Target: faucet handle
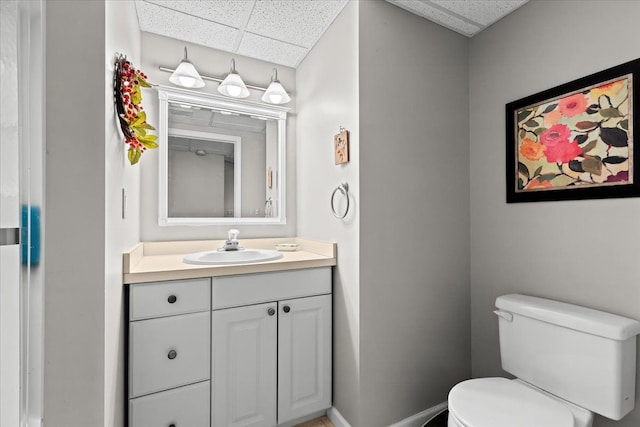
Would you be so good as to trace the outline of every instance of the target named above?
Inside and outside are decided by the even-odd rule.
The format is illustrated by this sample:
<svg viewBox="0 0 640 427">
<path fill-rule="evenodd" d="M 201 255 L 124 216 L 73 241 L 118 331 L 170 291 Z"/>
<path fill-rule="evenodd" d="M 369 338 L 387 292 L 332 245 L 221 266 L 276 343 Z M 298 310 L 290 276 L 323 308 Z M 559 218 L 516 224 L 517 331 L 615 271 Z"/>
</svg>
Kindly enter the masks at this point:
<svg viewBox="0 0 640 427">
<path fill-rule="evenodd" d="M 235 229 L 232 229 L 228 230 L 228 239 L 229 241 L 236 240 L 239 234 L 239 230 Z"/>
</svg>

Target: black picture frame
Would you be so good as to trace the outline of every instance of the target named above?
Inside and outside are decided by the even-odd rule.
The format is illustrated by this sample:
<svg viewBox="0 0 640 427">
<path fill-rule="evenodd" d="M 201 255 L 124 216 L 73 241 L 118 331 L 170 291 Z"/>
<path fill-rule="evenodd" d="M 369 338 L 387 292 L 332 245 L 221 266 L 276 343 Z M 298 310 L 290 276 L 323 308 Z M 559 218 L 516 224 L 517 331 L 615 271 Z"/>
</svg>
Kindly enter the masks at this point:
<svg viewBox="0 0 640 427">
<path fill-rule="evenodd" d="M 638 105 L 640 101 L 640 62 L 639 58 L 506 104 L 506 203 L 592 199 L 636 197 L 640 196 L 640 146 L 635 146 L 634 136 L 640 132 L 640 117 Z M 549 129 L 545 128 L 545 122 L 554 111 L 566 99 L 583 94 L 585 99 L 591 100 L 606 87 L 612 87 L 625 78 L 629 79 L 626 88 L 628 95 L 627 115 L 621 115 L 619 108 L 623 105 L 614 106 L 605 92 L 597 97 L 598 103 L 591 104 L 580 114 L 593 120 L 576 122 L 572 127 L 564 124 L 562 129 L 572 133 L 563 142 L 568 149 L 563 151 L 571 157 L 571 150 L 583 150 L 569 161 L 567 155 L 560 161 L 549 141 L 554 141 L 549 135 Z M 547 168 L 555 163 L 559 174 L 545 182 L 552 174 L 542 174 L 540 168 L 536 168 L 537 176 L 527 169 L 525 157 L 519 158 L 526 139 L 536 152 L 527 151 L 524 155 L 547 156 L 542 162 Z M 623 149 L 625 131 L 628 157 L 614 155 L 606 157 L 588 154 L 585 150 L 591 144 L 600 144 L 615 152 Z M 588 183 L 572 176 L 581 172 L 586 176 L 595 177 L 584 170 L 589 165 L 589 171 L 602 174 L 602 168 L 606 168 L 610 182 L 600 183 Z M 614 176 L 610 169 L 615 161 L 623 165 L 625 161 L 628 168 L 626 181 L 618 178 L 623 171 Z M 551 187 L 551 179 L 566 180 L 572 177 L 578 181 L 563 186 Z M 597 126 L 590 130 L 582 130 L 586 126 Z M 529 123 L 534 128 L 529 128 L 524 125 Z M 623 128 L 625 117 L 627 129 Z M 565 101 L 565 112 L 569 110 Z M 573 119 L 561 116 L 568 121 Z M 550 145 L 543 145 L 544 140 Z"/>
</svg>

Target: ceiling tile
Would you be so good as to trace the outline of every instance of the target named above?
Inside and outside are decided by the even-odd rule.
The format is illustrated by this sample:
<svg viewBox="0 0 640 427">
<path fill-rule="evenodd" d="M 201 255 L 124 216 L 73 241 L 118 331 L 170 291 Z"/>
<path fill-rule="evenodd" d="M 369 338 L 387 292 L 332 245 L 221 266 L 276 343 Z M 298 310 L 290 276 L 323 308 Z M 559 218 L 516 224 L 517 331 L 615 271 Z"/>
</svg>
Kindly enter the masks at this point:
<svg viewBox="0 0 640 427">
<path fill-rule="evenodd" d="M 135 1 L 140 30 L 194 43 L 222 50 L 232 50 L 238 30 L 230 27 L 219 24 L 143 1 Z"/>
<path fill-rule="evenodd" d="M 144 1 L 185 13 L 190 15 L 237 28 L 243 26 L 245 21 L 253 6 L 254 0 L 233 1 L 223 0 L 192 0 L 188 1 L 180 0 L 144 0 Z"/>
<path fill-rule="evenodd" d="M 294 43 L 310 49 L 333 21 L 346 4 L 348 0 L 308 0 L 304 1 L 296 0 L 257 0 L 246 29 L 254 33 L 278 40 Z"/>
<path fill-rule="evenodd" d="M 480 24 L 486 27 L 497 21 L 521 6 L 529 0 L 428 0 L 428 2 L 438 5 L 466 18 Z"/>
<path fill-rule="evenodd" d="M 232 50 L 238 30 L 193 16 L 178 12 L 153 4 L 142 1 L 136 1 L 136 8 L 140 30 L 194 43 L 222 50 Z"/>
<path fill-rule="evenodd" d="M 309 50 L 292 44 L 282 42 L 247 32 L 246 31 L 238 49 L 239 54 L 278 64 L 295 68 L 304 58 Z"/>
<path fill-rule="evenodd" d="M 469 37 L 480 31 L 483 27 L 476 25 L 474 25 L 464 20 L 451 15 L 427 3 L 417 0 L 387 0 L 389 2 L 436 23 L 446 27 Z"/>
</svg>

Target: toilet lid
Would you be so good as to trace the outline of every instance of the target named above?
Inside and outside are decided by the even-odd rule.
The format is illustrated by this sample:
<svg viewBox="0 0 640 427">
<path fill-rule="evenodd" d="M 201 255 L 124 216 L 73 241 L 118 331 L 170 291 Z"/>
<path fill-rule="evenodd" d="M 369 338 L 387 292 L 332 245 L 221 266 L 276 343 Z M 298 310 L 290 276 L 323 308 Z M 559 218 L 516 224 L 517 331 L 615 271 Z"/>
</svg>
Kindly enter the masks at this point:
<svg viewBox="0 0 640 427">
<path fill-rule="evenodd" d="M 460 422 L 467 427 L 573 427 L 574 423 L 573 415 L 570 409 L 561 403 L 516 381 L 500 378 L 484 378 L 465 381 L 456 385 L 450 392 L 448 399 L 449 411 Z"/>
</svg>

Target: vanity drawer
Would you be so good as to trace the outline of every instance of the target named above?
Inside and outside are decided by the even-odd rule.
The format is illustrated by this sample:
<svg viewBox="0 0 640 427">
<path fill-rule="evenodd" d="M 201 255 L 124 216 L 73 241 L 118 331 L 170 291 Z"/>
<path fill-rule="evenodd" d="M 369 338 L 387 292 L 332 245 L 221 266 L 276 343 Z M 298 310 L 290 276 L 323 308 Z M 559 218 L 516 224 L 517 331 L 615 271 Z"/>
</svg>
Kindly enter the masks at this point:
<svg viewBox="0 0 640 427">
<path fill-rule="evenodd" d="M 153 426 L 164 427 L 172 425 L 176 427 L 199 427 L 210 426 L 210 381 L 199 383 L 129 400 L 129 427 L 149 427 Z"/>
<path fill-rule="evenodd" d="M 175 387 L 210 379 L 210 311 L 206 312 L 146 320 L 130 323 L 129 347 L 129 398 L 135 397 Z"/>
<path fill-rule="evenodd" d="M 203 311 L 208 311 L 210 307 L 210 278 L 205 278 L 174 281 L 143 283 L 130 285 L 130 321 Z"/>
<path fill-rule="evenodd" d="M 212 278 L 212 309 L 219 309 L 309 296 L 332 293 L 331 267 L 320 268 L 305 269 L 275 272 L 216 277 Z"/>
</svg>

